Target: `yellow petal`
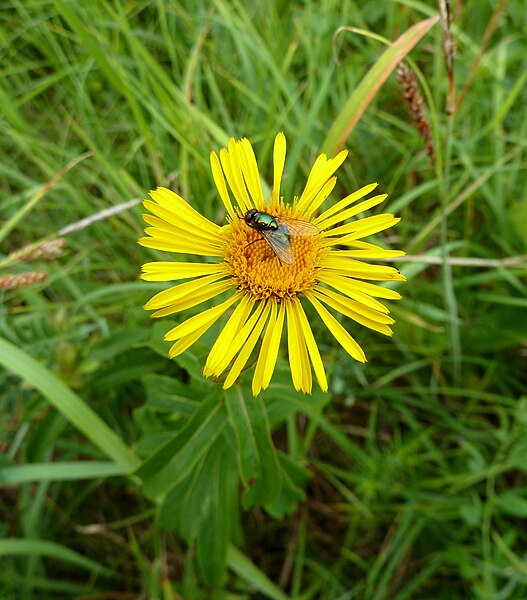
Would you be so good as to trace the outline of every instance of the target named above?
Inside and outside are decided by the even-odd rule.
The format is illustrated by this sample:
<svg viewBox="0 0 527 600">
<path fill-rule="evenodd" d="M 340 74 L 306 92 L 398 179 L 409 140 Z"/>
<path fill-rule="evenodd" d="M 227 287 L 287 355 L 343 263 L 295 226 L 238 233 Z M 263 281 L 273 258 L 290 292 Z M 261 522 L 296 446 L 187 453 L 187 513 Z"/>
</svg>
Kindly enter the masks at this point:
<svg viewBox="0 0 527 600">
<path fill-rule="evenodd" d="M 384 313 L 388 313 L 389 311 L 384 305 L 359 289 L 354 285 L 355 281 L 351 278 L 340 275 L 323 270 L 319 272 L 317 277 L 319 282 L 329 285 L 341 293 L 374 310 Z"/>
<path fill-rule="evenodd" d="M 186 201 L 177 194 L 167 188 L 160 187 L 150 192 L 150 196 L 154 199 L 157 204 L 167 209 L 172 213 L 175 214 L 177 219 L 182 219 L 200 230 L 208 231 L 212 236 L 218 231 L 219 226 L 213 223 L 206 218 L 189 205 Z"/>
<path fill-rule="evenodd" d="M 319 351 L 309 323 L 302 306 L 300 302 L 295 302 L 293 304 L 300 327 L 302 331 L 317 380 L 322 391 L 327 392 L 328 388 L 328 385 L 325 371 Z"/>
<path fill-rule="evenodd" d="M 309 206 L 315 196 L 341 165 L 344 161 L 348 153 L 348 150 L 342 150 L 335 158 L 328 160 L 325 154 L 320 155 L 313 166 L 305 188 L 298 202 L 297 207 L 298 211 L 302 213 L 305 212 L 309 218 L 312 212 Z"/>
<path fill-rule="evenodd" d="M 372 243 L 361 240 L 356 240 L 355 242 L 348 244 L 355 249 L 370 250 L 375 251 L 384 249 L 383 247 Z M 332 252 L 336 255 L 343 256 L 349 256 L 348 251 L 343 251 L 337 250 Z"/>
<path fill-rule="evenodd" d="M 307 214 L 308 218 L 317 210 L 331 193 L 335 187 L 337 179 L 336 177 L 332 177 L 323 185 L 321 189 L 316 195 L 311 203 L 308 208 Z"/>
<path fill-rule="evenodd" d="M 336 339 L 349 354 L 359 362 L 366 362 L 366 358 L 362 349 L 359 345 L 339 322 L 335 318 L 311 293 L 306 291 L 304 294 L 313 305 L 325 324 Z"/>
<path fill-rule="evenodd" d="M 149 248 L 163 251 L 188 254 L 192 254 L 204 256 L 223 256 L 223 250 L 219 247 L 209 245 L 207 246 L 197 246 L 197 244 L 191 240 L 189 241 L 178 240 L 176 241 L 157 236 L 155 237 L 144 237 L 139 239 L 138 243 L 143 246 Z"/>
<path fill-rule="evenodd" d="M 394 225 L 400 221 L 400 218 L 397 218 L 390 214 L 381 214 L 364 218 L 335 228 L 326 233 L 328 237 L 345 236 L 332 241 L 333 244 L 345 245 L 349 240 L 353 241 L 382 231 Z"/>
<path fill-rule="evenodd" d="M 357 313 L 366 318 L 377 323 L 382 324 L 389 325 L 394 323 L 394 319 L 389 316 L 388 311 L 382 312 L 373 309 L 365 305 L 359 301 L 354 300 L 331 289 L 322 287 L 317 285 L 312 288 L 312 291 L 316 297 L 334 308 L 329 301 L 326 301 L 326 297 L 338 303 L 339 305 L 338 311 L 348 316 L 348 312 L 353 313 Z"/>
<path fill-rule="evenodd" d="M 296 312 L 294 309 L 293 304 L 299 300 L 295 299 L 288 302 L 286 307 L 287 317 L 288 343 L 289 359 L 293 384 L 296 390 L 306 393 L 310 393 L 312 388 L 312 375 L 304 338 L 301 333 L 300 326 Z"/>
<path fill-rule="evenodd" d="M 190 333 L 186 336 L 180 339 L 175 343 L 171 347 L 168 353 L 169 358 L 172 359 L 181 354 L 185 351 L 191 346 L 210 328 L 210 324 L 205 324 L 200 328 Z"/>
<path fill-rule="evenodd" d="M 202 290 L 205 290 L 208 285 L 215 282 L 226 275 L 223 273 L 216 273 L 214 274 L 202 277 L 189 282 L 182 283 L 171 287 L 158 293 L 149 300 L 145 306 L 147 310 L 162 308 L 171 304 L 187 295 L 193 294 Z"/>
<path fill-rule="evenodd" d="M 258 167 L 252 146 L 248 139 L 244 138 L 239 142 L 238 148 L 242 166 L 243 175 L 248 189 L 253 202 L 253 205 L 261 211 L 265 211 L 266 205 L 263 195 Z"/>
<path fill-rule="evenodd" d="M 337 223 L 342 222 L 381 203 L 387 196 L 387 194 L 381 194 L 383 195 L 378 195 L 360 203 L 353 207 L 343 211 L 323 221 L 317 222 L 317 226 L 321 231 L 331 227 Z"/>
<path fill-rule="evenodd" d="M 331 290 L 320 288 L 313 288 L 312 292 L 314 296 L 335 310 L 361 324 L 362 325 L 385 335 L 391 336 L 393 332 L 388 325 L 394 323 L 393 319 L 385 314 L 374 311 L 344 296 L 337 294 Z"/>
<path fill-rule="evenodd" d="M 351 280 L 353 281 L 348 280 L 349 284 L 353 286 L 356 290 L 374 297 L 395 300 L 401 299 L 401 295 L 396 291 L 379 285 L 366 282 L 356 279 Z M 352 276 L 356 266 L 351 265 L 351 270 L 347 270 L 347 265 L 343 265 L 338 259 L 335 263 L 329 261 L 323 265 L 324 270 L 329 268 L 336 271 L 337 274 Z"/>
<path fill-rule="evenodd" d="M 245 185 L 241 171 L 240 164 L 237 154 L 236 144 L 232 138 L 228 144 L 229 150 L 223 149 L 220 152 L 220 161 L 229 186 L 232 191 L 240 210 L 244 213 L 251 208 L 251 203 Z"/>
<path fill-rule="evenodd" d="M 158 261 L 144 264 L 142 267 L 141 279 L 148 281 L 173 281 L 181 279 L 200 277 L 200 276 L 224 272 L 227 276 L 227 271 L 225 263 L 203 263 Z"/>
<path fill-rule="evenodd" d="M 287 326 L 288 348 L 288 353 L 292 379 L 295 390 L 298 391 L 302 390 L 303 381 L 301 360 L 299 348 L 298 335 L 296 328 L 296 323 L 289 302 L 286 309 L 287 315 Z"/>
<path fill-rule="evenodd" d="M 205 376 L 210 376 L 214 374 L 217 365 L 226 351 L 231 347 L 232 341 L 247 319 L 255 303 L 248 296 L 244 295 L 241 299 L 240 304 L 236 307 L 223 328 L 210 351 L 204 369 Z"/>
<path fill-rule="evenodd" d="M 144 207 L 152 213 L 151 215 L 143 214 L 143 220 L 159 229 L 177 234 L 184 234 L 191 235 L 201 239 L 206 243 L 217 243 L 220 227 L 210 222 L 209 223 L 214 226 L 214 231 L 209 228 L 202 227 L 202 223 L 185 217 L 184 214 L 179 215 L 175 212 L 169 210 L 153 201 L 145 200 L 143 203 Z"/>
<path fill-rule="evenodd" d="M 307 350 L 306 343 L 298 317 L 298 314 L 295 310 L 294 316 L 296 327 L 299 337 L 299 347 L 301 360 L 303 384 L 302 385 L 302 392 L 310 394 L 312 391 L 312 377 L 311 364 L 309 359 L 309 355 Z"/>
<path fill-rule="evenodd" d="M 174 341 L 189 335 L 206 325 L 207 329 L 223 315 L 227 309 L 240 299 L 240 294 L 236 293 L 228 299 L 222 303 L 197 314 L 183 322 L 165 334 L 164 339 L 167 341 Z"/>
<path fill-rule="evenodd" d="M 269 318 L 256 365 L 252 383 L 252 391 L 254 396 L 257 396 L 261 390 L 267 387 L 271 378 L 275 366 L 278 353 L 279 339 L 277 345 L 276 342 L 277 333 L 281 337 L 284 311 L 281 309 L 281 320 L 277 319 L 277 301 L 271 301 L 271 310 Z M 267 385 L 264 384 L 267 377 Z M 280 303 L 281 308 L 284 303 Z"/>
<path fill-rule="evenodd" d="M 263 310 L 248 338 L 243 345 L 223 385 L 223 389 L 226 389 L 234 383 L 240 374 L 251 354 L 258 340 L 268 318 L 271 306 L 271 303 L 266 302 Z"/>
<path fill-rule="evenodd" d="M 355 261 L 351 258 L 347 258 L 350 264 L 342 267 L 342 269 L 335 269 L 335 271 L 340 272 L 347 277 L 352 277 L 358 279 L 363 279 L 381 281 L 405 281 L 406 279 L 396 268 L 388 266 L 370 264 L 359 261 Z M 339 274 L 332 273 L 329 269 L 324 267 L 318 273 L 333 277 Z"/>
<path fill-rule="evenodd" d="M 344 251 L 334 250 L 331 254 L 337 254 L 342 257 L 356 258 L 361 259 L 391 259 L 407 255 L 404 251 L 385 249 L 381 247 L 370 244 L 371 249 L 343 250 Z M 349 243 L 348 246 L 355 246 L 355 243 Z"/>
<path fill-rule="evenodd" d="M 188 294 L 180 299 L 173 302 L 165 308 L 158 310 L 151 315 L 152 318 L 158 318 L 176 313 L 198 305 L 228 290 L 233 288 L 233 284 L 231 280 L 221 281 L 209 285 L 201 291 Z"/>
<path fill-rule="evenodd" d="M 218 156 L 215 152 L 211 152 L 210 159 L 211 169 L 216 187 L 218 190 L 221 199 L 228 213 L 232 219 L 235 219 L 237 216 L 232 205 L 226 184 L 225 179 Z"/>
<path fill-rule="evenodd" d="M 182 220 L 178 223 L 168 221 L 155 215 L 143 214 L 143 220 L 154 227 L 145 228 L 145 232 L 152 236 L 158 234 L 166 238 L 182 239 L 188 241 L 192 239 L 197 244 L 209 245 L 216 246 L 220 246 L 220 241 L 221 227 L 213 234 L 205 230 L 200 229 L 194 225 L 186 225 Z M 156 206 L 155 203 L 151 203 Z"/>
<path fill-rule="evenodd" d="M 396 291 L 379 285 L 357 280 L 356 279 L 353 283 L 357 290 L 359 290 L 371 296 L 381 298 L 395 300 L 399 300 L 403 297 Z"/>
<path fill-rule="evenodd" d="M 315 181 L 318 179 L 319 175 L 324 169 L 328 162 L 326 154 L 322 153 L 317 158 L 314 163 L 308 176 L 307 182 L 301 197 L 297 204 L 297 208 L 305 208 L 305 203 L 301 204 L 301 200 L 303 202 L 304 197 L 309 193 L 311 189 L 315 187 Z"/>
<path fill-rule="evenodd" d="M 318 217 L 313 221 L 316 224 L 320 223 L 333 215 L 341 213 L 345 208 L 368 194 L 377 187 L 378 183 L 372 183 L 354 192 L 326 210 Z"/>
<path fill-rule="evenodd" d="M 201 251 L 214 251 L 220 249 L 219 238 L 215 240 L 197 235 L 191 231 L 174 228 L 169 228 L 169 225 L 162 228 L 152 227 L 145 228 L 145 233 L 153 238 L 182 245 L 192 245 Z"/>
<path fill-rule="evenodd" d="M 252 390 L 253 396 L 257 396 L 262 388 L 263 375 L 266 363 L 269 357 L 269 347 L 275 327 L 276 327 L 277 302 L 273 300 L 270 302 L 271 308 L 269 318 L 256 365 L 252 382 Z"/>
<path fill-rule="evenodd" d="M 256 306 L 255 310 L 231 341 L 228 347 L 224 348 L 222 353 L 215 365 L 211 367 L 214 375 L 218 376 L 227 368 L 229 364 L 242 347 L 247 341 L 253 329 L 257 323 L 265 306 L 261 301 Z"/>
<path fill-rule="evenodd" d="M 275 139 L 273 154 L 274 175 L 273 180 L 272 203 L 274 204 L 280 199 L 280 187 L 285 163 L 286 149 L 286 139 L 283 132 L 279 132 Z"/>
</svg>

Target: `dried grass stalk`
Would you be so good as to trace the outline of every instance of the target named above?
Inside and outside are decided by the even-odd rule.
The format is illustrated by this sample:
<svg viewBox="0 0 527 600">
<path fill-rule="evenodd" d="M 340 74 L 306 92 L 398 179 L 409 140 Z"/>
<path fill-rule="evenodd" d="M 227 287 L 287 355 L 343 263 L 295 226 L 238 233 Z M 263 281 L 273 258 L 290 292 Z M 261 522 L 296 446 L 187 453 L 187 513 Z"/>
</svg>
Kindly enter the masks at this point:
<svg viewBox="0 0 527 600">
<path fill-rule="evenodd" d="M 435 149 L 432 139 L 430 123 L 424 111 L 424 101 L 419 89 L 415 75 L 404 62 L 400 62 L 396 71 L 396 77 L 402 88 L 402 94 L 413 122 L 420 136 L 424 141 L 427 154 L 434 160 L 435 155 Z"/>
<path fill-rule="evenodd" d="M 62 255 L 62 250 L 65 243 L 65 239 L 61 238 L 56 239 L 43 242 L 37 245 L 32 244 L 27 245 L 20 249 L 14 251 L 9 254 L 8 258 L 18 262 L 29 262 L 39 260 L 52 260 Z"/>
<path fill-rule="evenodd" d="M 29 272 L 0 276 L 0 289 L 9 290 L 25 287 L 38 283 L 41 283 L 47 280 L 47 272 L 35 271 L 37 272 Z"/>
</svg>

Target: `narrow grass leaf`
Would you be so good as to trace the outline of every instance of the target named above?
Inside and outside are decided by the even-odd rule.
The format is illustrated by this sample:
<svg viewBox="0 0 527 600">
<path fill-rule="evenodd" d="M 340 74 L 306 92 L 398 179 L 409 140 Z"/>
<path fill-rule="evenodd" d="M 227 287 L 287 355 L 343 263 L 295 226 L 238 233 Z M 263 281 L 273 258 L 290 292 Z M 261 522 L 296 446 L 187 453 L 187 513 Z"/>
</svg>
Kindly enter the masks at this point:
<svg viewBox="0 0 527 600">
<path fill-rule="evenodd" d="M 389 46 L 367 73 L 354 90 L 329 130 L 322 147 L 323 152 L 332 157 L 342 148 L 354 127 L 388 77 L 398 64 L 422 38 L 438 20 L 438 17 L 432 17 L 414 25 Z"/>
<path fill-rule="evenodd" d="M 73 481 L 85 479 L 92 479 L 126 475 L 127 471 L 119 465 L 113 462 L 91 461 L 92 462 L 73 461 L 65 463 L 42 463 L 0 467 L 0 485 L 17 485 L 29 482 L 58 481 Z"/>
<path fill-rule="evenodd" d="M 37 362 L 34 358 L 5 339 L 0 338 L 0 363 L 26 381 L 33 387 L 40 391 L 44 397 L 104 453 L 128 473 L 136 469 L 139 464 L 139 460 L 107 424 L 77 395 L 72 391 L 55 375 Z"/>
<path fill-rule="evenodd" d="M 255 565 L 247 558 L 248 557 L 232 545 L 228 547 L 227 559 L 227 563 L 230 569 L 264 595 L 271 600 L 290 600 L 290 598 L 275 584 Z"/>
<path fill-rule="evenodd" d="M 86 558 L 80 554 L 58 543 L 50 541 L 38 539 L 29 539 L 7 538 L 0 541 L 0 556 L 42 556 L 74 565 L 87 570 L 92 571 L 108 576 L 114 576 L 113 572 L 102 565 L 92 560 Z"/>
</svg>

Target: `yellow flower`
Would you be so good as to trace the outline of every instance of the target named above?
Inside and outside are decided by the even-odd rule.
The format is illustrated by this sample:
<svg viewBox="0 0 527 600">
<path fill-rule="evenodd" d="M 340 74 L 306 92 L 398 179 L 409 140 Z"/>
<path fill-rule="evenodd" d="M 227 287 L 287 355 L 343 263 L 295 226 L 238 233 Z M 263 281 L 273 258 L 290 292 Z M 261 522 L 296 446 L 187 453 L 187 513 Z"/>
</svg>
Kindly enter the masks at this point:
<svg viewBox="0 0 527 600">
<path fill-rule="evenodd" d="M 295 389 L 310 394 L 312 387 L 312 369 L 322 390 L 327 391 L 328 385 L 321 355 L 300 298 L 304 298 L 311 304 L 334 337 L 353 358 L 361 362 L 366 361 L 363 350 L 327 307 L 367 327 L 386 335 L 391 335 L 389 311 L 378 299 L 400 299 L 399 293 L 369 281 L 400 281 L 405 279 L 394 267 L 367 264 L 361 260 L 401 256 L 404 252 L 384 249 L 361 239 L 395 225 L 399 219 L 388 213 L 345 222 L 383 201 L 387 195 L 378 195 L 357 204 L 358 200 L 370 193 L 378 184 L 370 184 L 351 194 L 317 216 L 319 209 L 336 184 L 335 172 L 347 157 L 347 150 L 330 160 L 323 153 L 315 161 L 302 194 L 288 203 L 279 195 L 287 144 L 283 133 L 278 133 L 274 147 L 274 177 L 271 199 L 265 200 L 252 144 L 246 139 L 229 141 L 228 148 L 210 156 L 214 180 L 227 213 L 227 225 L 219 226 L 206 219 L 175 193 L 165 188 L 157 188 L 143 204 L 151 213 L 143 217 L 149 225 L 139 243 L 146 247 L 170 252 L 215 257 L 207 262 L 154 262 L 143 265 L 142 278 L 149 281 L 189 280 L 158 293 L 146 304 L 145 309 L 154 309 L 153 317 L 171 315 L 198 305 L 226 292 L 232 292 L 227 299 L 182 322 L 165 335 L 166 340 L 175 342 L 168 353 L 171 358 L 181 354 L 202 336 L 221 316 L 234 307 L 207 358 L 203 375 L 216 378 L 228 370 L 223 388 L 230 387 L 238 378 L 260 338 L 261 342 L 252 383 L 253 395 L 268 387 L 275 367 L 283 330 L 286 324 L 290 368 Z M 251 227 L 244 215 L 252 208 L 277 218 L 284 217 L 286 225 L 281 226 L 280 241 L 290 254 L 291 260 L 280 260 L 269 243 L 263 242 L 261 232 Z M 315 235 L 287 235 L 287 218 L 304 221 L 316 226 Z"/>
</svg>

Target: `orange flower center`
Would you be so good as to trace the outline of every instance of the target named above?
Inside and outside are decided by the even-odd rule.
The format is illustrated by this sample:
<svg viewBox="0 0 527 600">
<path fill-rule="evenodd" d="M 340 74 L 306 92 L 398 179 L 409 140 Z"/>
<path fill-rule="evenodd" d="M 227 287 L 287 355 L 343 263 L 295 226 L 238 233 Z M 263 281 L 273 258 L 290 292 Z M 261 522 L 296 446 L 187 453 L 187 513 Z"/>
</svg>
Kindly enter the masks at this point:
<svg viewBox="0 0 527 600">
<path fill-rule="evenodd" d="M 309 288 L 315 281 L 315 273 L 321 254 L 324 250 L 320 248 L 320 235 L 310 236 L 290 236 L 289 240 L 295 261 L 291 264 L 282 263 L 260 232 L 250 227 L 242 217 L 228 224 L 223 230 L 225 238 L 224 256 L 239 290 L 249 293 L 254 300 L 261 300 L 274 296 L 280 299 L 296 297 L 299 293 Z M 280 205 L 269 213 L 274 216 L 290 216 L 291 211 Z"/>
</svg>

